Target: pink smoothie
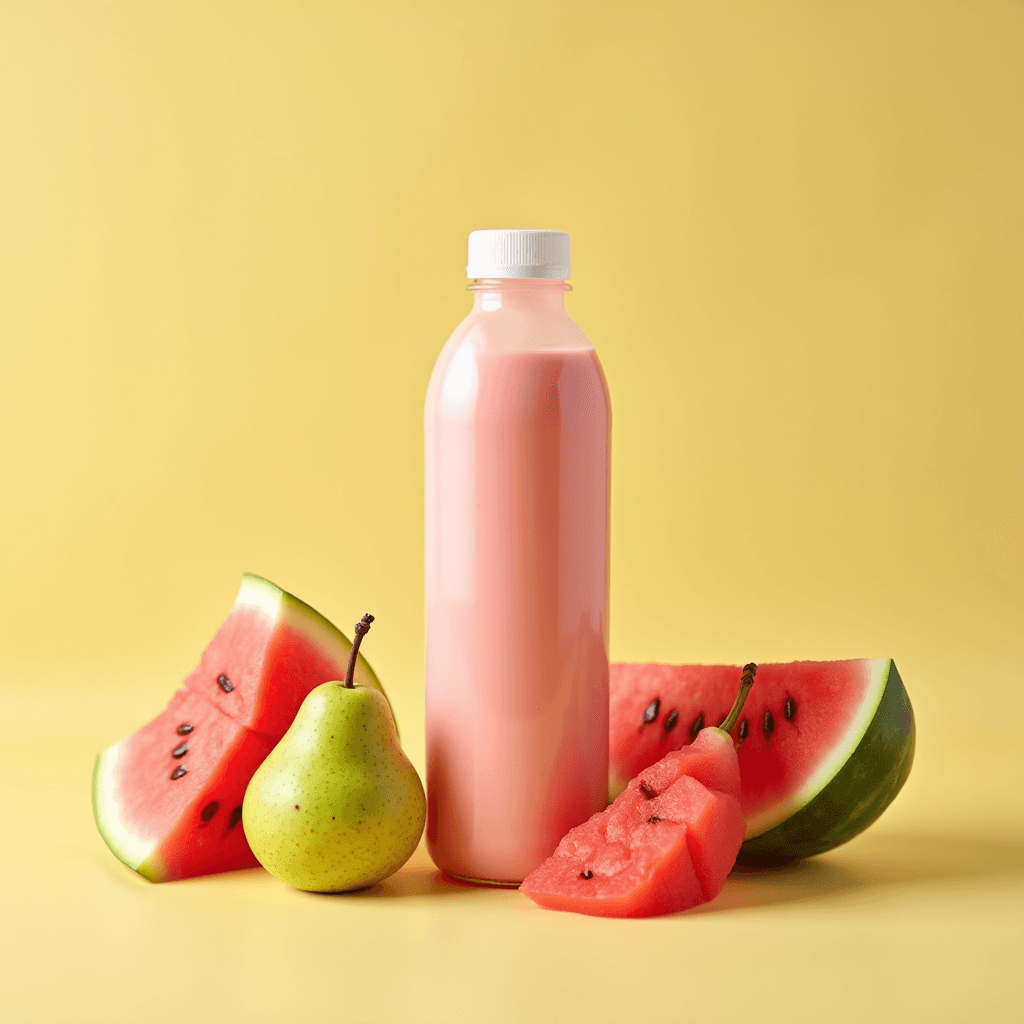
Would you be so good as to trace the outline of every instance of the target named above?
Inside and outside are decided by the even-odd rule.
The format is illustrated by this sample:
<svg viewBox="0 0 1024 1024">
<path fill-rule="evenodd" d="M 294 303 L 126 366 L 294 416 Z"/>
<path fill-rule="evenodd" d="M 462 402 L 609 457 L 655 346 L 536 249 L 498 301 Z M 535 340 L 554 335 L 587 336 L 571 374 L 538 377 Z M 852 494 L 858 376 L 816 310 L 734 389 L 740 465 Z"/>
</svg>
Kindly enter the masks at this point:
<svg viewBox="0 0 1024 1024">
<path fill-rule="evenodd" d="M 610 409 L 605 381 L 596 353 L 564 311 L 561 282 L 502 282 L 490 296 L 478 293 L 475 311 L 454 334 L 433 372 L 426 405 L 426 540 L 428 845 L 434 861 L 449 874 L 488 881 L 518 882 L 551 853 L 563 834 L 606 805 L 608 714 L 608 530 Z"/>
</svg>

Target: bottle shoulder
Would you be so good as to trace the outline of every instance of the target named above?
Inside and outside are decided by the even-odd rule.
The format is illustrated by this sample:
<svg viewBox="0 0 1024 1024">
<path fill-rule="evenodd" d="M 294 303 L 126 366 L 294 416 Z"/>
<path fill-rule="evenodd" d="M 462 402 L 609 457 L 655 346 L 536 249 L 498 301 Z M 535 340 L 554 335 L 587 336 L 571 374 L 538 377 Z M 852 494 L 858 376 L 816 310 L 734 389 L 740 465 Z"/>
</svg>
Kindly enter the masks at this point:
<svg viewBox="0 0 1024 1024">
<path fill-rule="evenodd" d="M 610 422 L 610 401 L 606 380 L 595 350 L 591 345 L 525 349 L 476 346 L 471 334 L 455 337 L 445 348 L 432 374 L 425 406 L 425 424 L 428 430 L 437 423 L 519 424 L 553 416 L 566 422 L 588 420 L 602 430 L 601 424 Z"/>
<path fill-rule="evenodd" d="M 588 349 L 594 347 L 582 329 L 563 308 L 556 311 L 548 309 L 539 310 L 524 306 L 508 305 L 496 310 L 473 309 L 453 331 L 445 347 L 454 349 L 467 340 L 479 349 L 496 349 L 518 351 L 531 351 L 561 349 Z"/>
<path fill-rule="evenodd" d="M 428 385 L 426 409 L 465 405 L 471 394 L 475 396 L 481 376 L 495 371 L 506 381 L 511 381 L 510 375 L 531 380 L 541 365 L 560 366 L 566 358 L 570 364 L 586 363 L 596 367 L 601 388 L 607 391 L 597 354 L 589 338 L 564 309 L 543 311 L 509 305 L 497 310 L 481 310 L 478 305 L 457 325 L 438 356 Z M 463 396 L 453 402 L 455 395 Z"/>
</svg>

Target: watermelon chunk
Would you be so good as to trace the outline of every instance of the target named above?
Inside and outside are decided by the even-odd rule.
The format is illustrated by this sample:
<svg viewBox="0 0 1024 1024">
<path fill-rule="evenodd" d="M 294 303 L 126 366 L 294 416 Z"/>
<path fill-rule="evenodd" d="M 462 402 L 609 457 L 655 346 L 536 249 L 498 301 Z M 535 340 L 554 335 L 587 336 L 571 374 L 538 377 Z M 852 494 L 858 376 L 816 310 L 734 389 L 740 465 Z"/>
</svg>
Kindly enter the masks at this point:
<svg viewBox="0 0 1024 1024">
<path fill-rule="evenodd" d="M 248 846 L 241 819 L 242 800 L 252 775 L 284 734 L 307 693 L 323 682 L 344 678 L 351 644 L 334 626 L 307 605 L 260 577 L 245 575 L 231 613 L 204 652 L 198 665 L 161 714 L 133 734 L 103 751 L 97 758 L 93 781 L 93 808 L 97 827 L 110 849 L 122 862 L 152 881 L 166 881 L 254 866 L 258 863 Z M 355 684 L 384 690 L 360 653 L 354 676 Z"/>
<path fill-rule="evenodd" d="M 610 806 L 567 834 L 551 857 L 529 874 L 519 889 L 541 906 L 598 916 L 647 917 L 684 910 L 715 898 L 732 867 L 746 831 L 739 801 L 740 775 L 732 739 L 718 729 L 705 729 L 689 750 L 671 753 L 635 778 Z M 706 782 L 720 783 L 725 789 L 710 788 Z"/>
<path fill-rule="evenodd" d="M 891 659 L 758 664 L 757 681 L 734 731 L 742 783 L 740 800 L 746 822 L 746 838 L 737 861 L 746 864 L 776 864 L 825 851 L 853 837 L 876 820 L 905 782 L 912 763 L 915 737 L 913 710 L 898 672 Z M 672 750 L 685 748 L 704 725 L 716 725 L 724 719 L 734 696 L 737 666 L 615 664 L 610 673 L 610 797 L 616 796 L 631 779 Z"/>
</svg>

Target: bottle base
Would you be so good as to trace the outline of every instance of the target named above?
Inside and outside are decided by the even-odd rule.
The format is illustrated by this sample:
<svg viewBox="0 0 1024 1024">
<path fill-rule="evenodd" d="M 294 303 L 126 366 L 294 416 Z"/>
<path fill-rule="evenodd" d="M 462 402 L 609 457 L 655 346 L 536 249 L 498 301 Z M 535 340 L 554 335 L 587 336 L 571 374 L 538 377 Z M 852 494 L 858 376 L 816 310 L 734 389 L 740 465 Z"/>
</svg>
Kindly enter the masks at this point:
<svg viewBox="0 0 1024 1024">
<path fill-rule="evenodd" d="M 453 873 L 446 870 L 444 873 L 454 880 L 479 886 L 505 888 L 518 888 L 522 883 L 522 881 L 488 879 L 466 876 Z"/>
</svg>

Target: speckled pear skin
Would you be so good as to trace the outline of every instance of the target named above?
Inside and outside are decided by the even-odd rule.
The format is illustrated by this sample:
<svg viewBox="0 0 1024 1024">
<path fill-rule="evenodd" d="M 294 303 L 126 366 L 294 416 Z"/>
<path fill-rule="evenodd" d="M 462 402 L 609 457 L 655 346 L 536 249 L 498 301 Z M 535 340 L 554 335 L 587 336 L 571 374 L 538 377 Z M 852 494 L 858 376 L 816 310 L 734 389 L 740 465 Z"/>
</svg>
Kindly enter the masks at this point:
<svg viewBox="0 0 1024 1024">
<path fill-rule="evenodd" d="M 242 822 L 250 847 L 261 864 L 273 875 L 299 889 L 320 892 L 345 891 L 369 886 L 395 872 L 413 853 L 423 832 L 426 810 L 424 791 L 418 774 L 402 750 L 388 703 L 379 691 L 363 686 L 348 688 L 337 682 L 327 682 L 313 689 L 304 700 L 290 728 L 250 780 L 243 803 Z"/>
</svg>

